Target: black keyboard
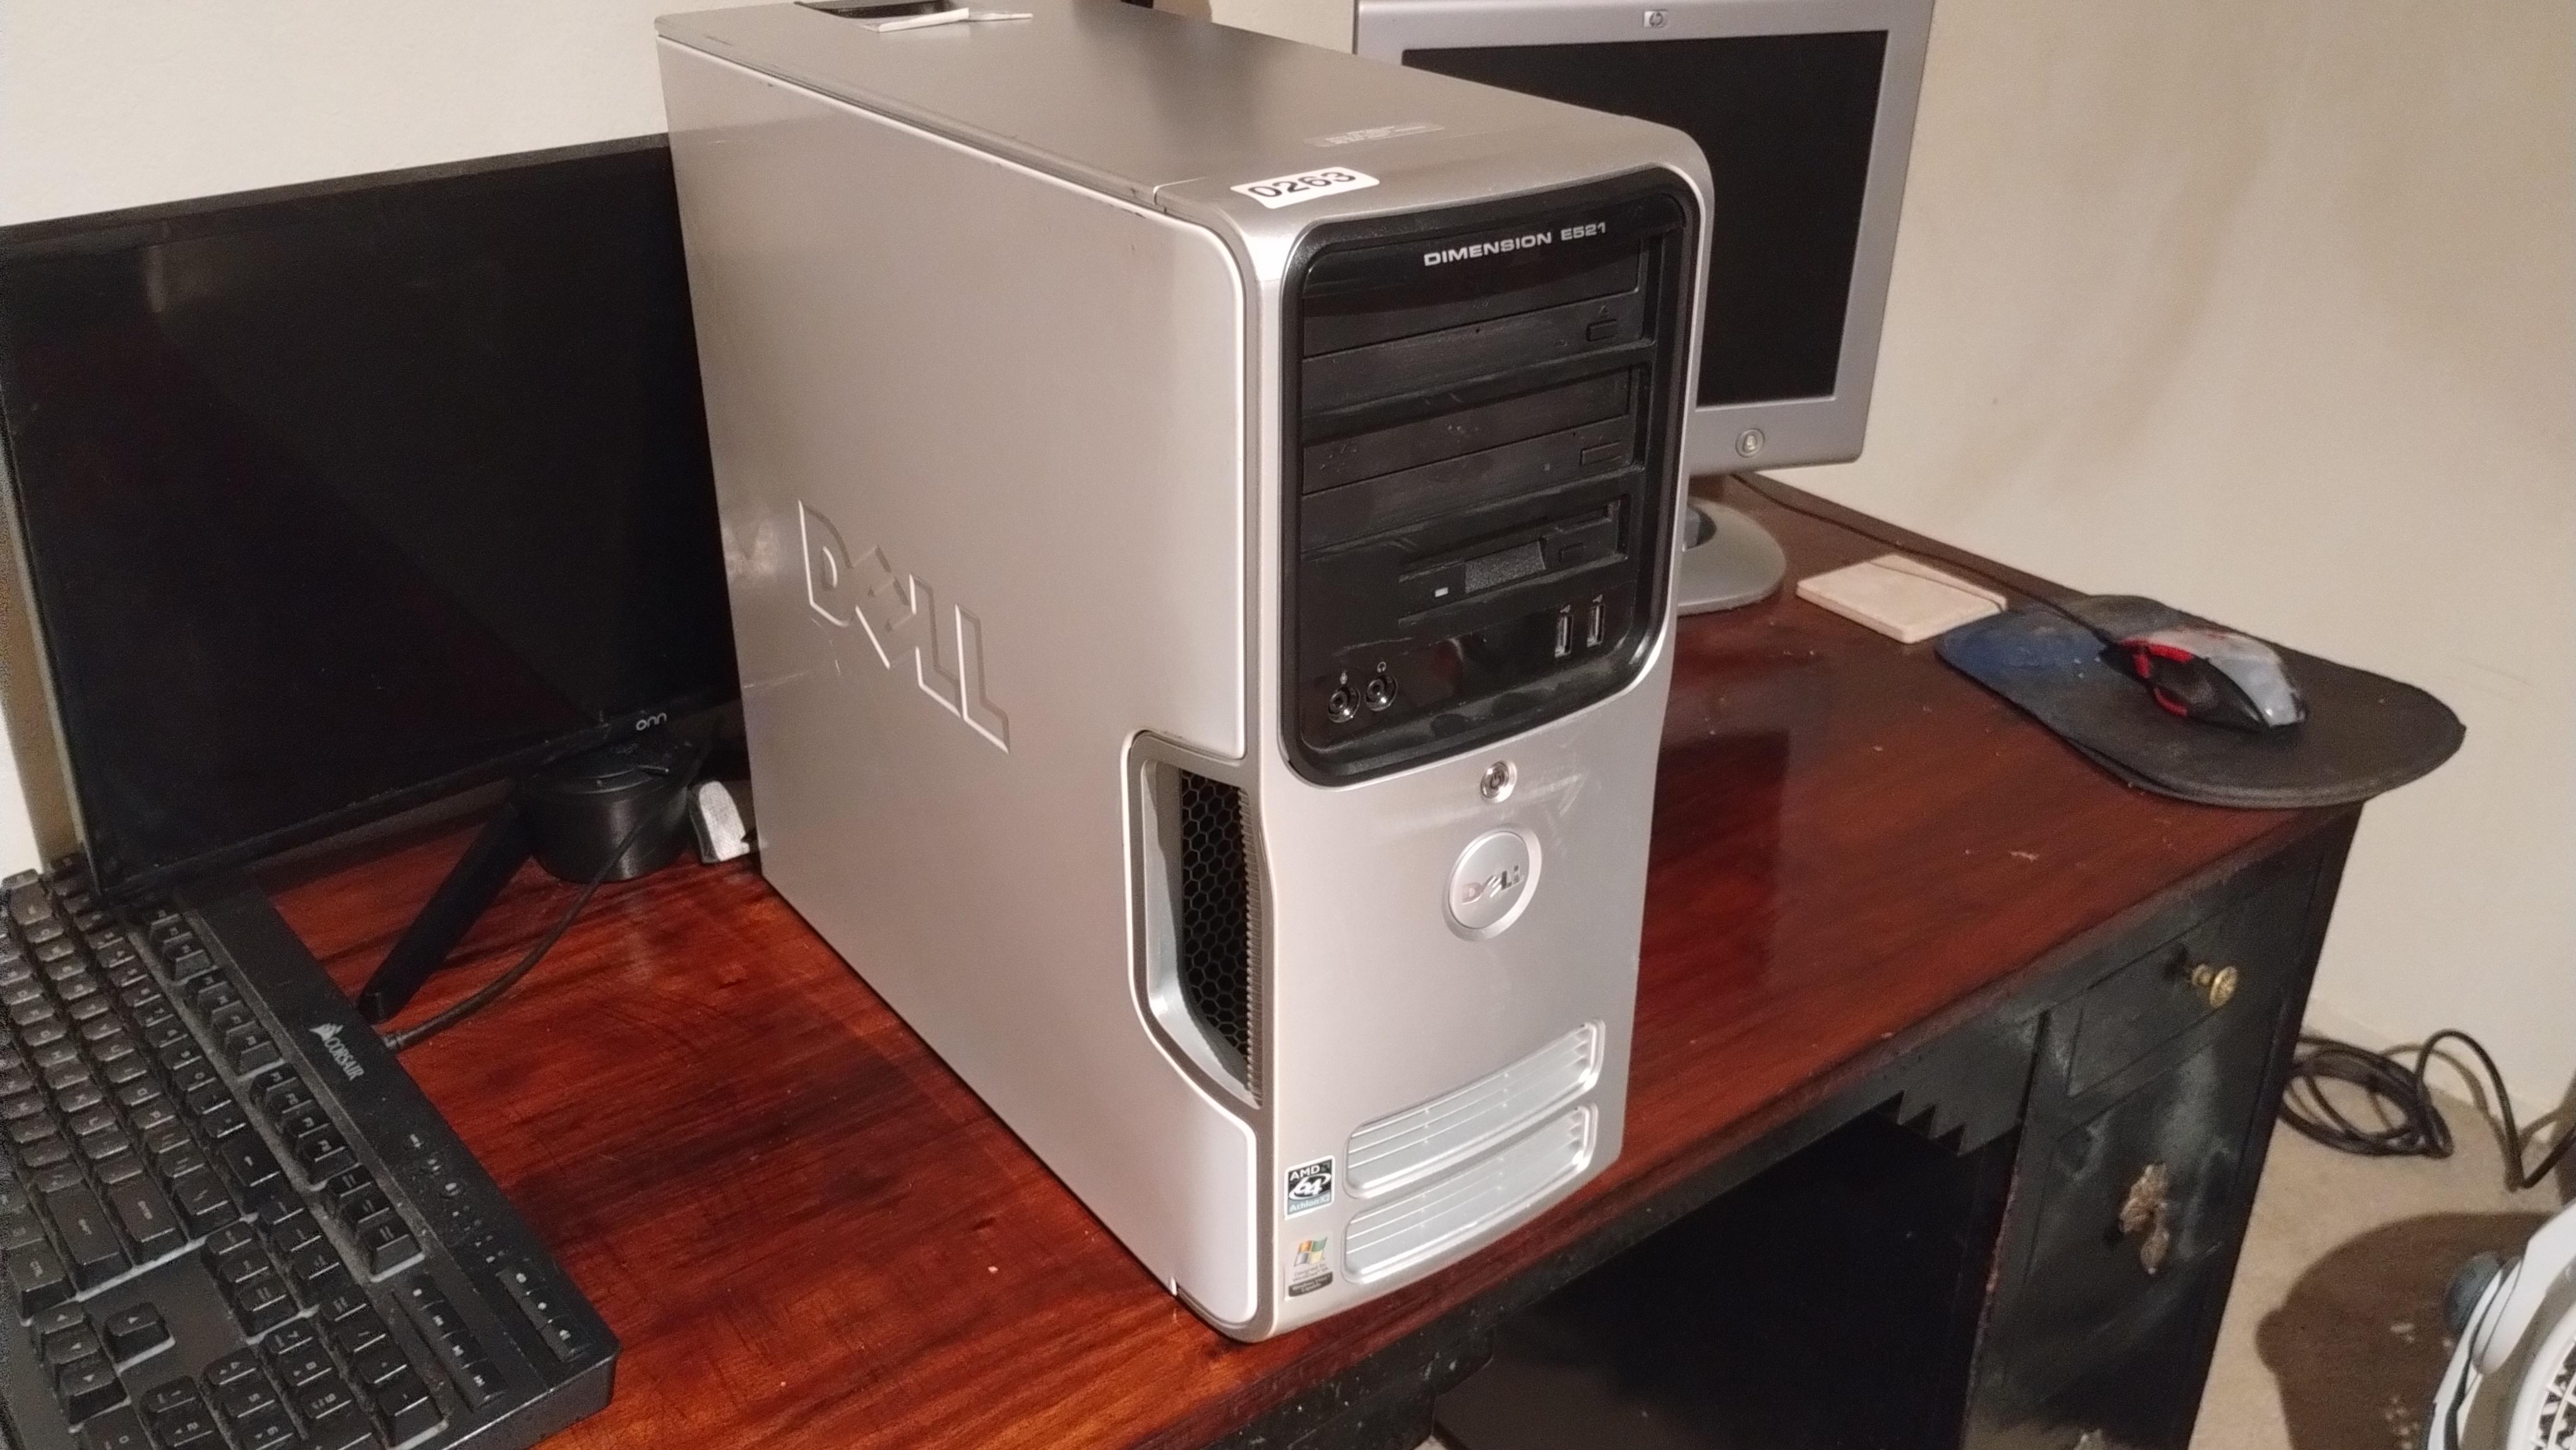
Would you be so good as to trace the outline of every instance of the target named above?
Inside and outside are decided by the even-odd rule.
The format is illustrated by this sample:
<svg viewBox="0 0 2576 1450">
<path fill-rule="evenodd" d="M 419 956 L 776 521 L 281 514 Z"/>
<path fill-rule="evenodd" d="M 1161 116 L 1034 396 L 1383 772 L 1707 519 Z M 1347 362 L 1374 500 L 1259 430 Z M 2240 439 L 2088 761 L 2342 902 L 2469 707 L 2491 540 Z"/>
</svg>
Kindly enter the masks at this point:
<svg viewBox="0 0 2576 1450">
<path fill-rule="evenodd" d="M 606 1404 L 618 1344 L 400 1067 L 256 889 L 232 886 L 115 912 L 95 897 L 76 858 L 0 883 L 0 1302 L 0 1405 L 8 1444 L 32 1450 L 376 1450 L 525 1446 Z"/>
</svg>

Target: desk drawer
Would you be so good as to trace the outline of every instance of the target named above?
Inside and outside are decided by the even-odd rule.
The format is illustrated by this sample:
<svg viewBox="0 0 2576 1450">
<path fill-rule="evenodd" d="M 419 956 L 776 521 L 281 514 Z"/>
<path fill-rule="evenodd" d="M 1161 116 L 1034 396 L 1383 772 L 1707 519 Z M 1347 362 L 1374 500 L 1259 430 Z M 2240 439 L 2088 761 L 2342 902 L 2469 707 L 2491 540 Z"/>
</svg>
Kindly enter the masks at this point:
<svg viewBox="0 0 2576 1450">
<path fill-rule="evenodd" d="M 2281 877 L 2095 983 L 2079 997 L 2068 1014 L 2074 1024 L 2067 1059 L 2067 1092 L 2080 1097 L 2213 1015 L 2267 1017 L 2281 989 L 2296 971 L 2304 942 L 2306 898 L 2314 883 L 2314 872 L 2297 869 Z"/>
<path fill-rule="evenodd" d="M 2272 1008 L 2212 1026 L 2197 1051 L 2089 1118 L 2060 1132 L 2044 1153 L 2025 1164 L 2040 1191 L 2036 1232 L 2011 1316 L 2023 1342 L 2072 1349 L 2143 1301 L 2173 1290 L 2195 1264 L 2233 1241 L 2242 1212 L 2244 1153 L 2256 1116 L 2272 1041 Z"/>
</svg>

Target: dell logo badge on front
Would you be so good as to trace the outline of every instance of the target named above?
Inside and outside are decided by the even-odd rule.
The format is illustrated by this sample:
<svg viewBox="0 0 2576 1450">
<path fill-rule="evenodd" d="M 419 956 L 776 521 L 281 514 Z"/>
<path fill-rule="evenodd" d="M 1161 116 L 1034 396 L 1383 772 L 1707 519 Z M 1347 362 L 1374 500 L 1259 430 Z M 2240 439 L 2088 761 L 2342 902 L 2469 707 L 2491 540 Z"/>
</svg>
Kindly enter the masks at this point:
<svg viewBox="0 0 2576 1450">
<path fill-rule="evenodd" d="M 808 608 L 824 622 L 841 630 L 857 625 L 882 668 L 894 669 L 897 649 L 908 651 L 919 689 L 997 748 L 1008 751 L 1008 717 L 992 705 L 984 687 L 981 624 L 976 616 L 959 605 L 940 613 L 931 583 L 894 567 L 881 549 L 872 548 L 854 560 L 838 528 L 817 509 L 798 503 Z"/>
</svg>

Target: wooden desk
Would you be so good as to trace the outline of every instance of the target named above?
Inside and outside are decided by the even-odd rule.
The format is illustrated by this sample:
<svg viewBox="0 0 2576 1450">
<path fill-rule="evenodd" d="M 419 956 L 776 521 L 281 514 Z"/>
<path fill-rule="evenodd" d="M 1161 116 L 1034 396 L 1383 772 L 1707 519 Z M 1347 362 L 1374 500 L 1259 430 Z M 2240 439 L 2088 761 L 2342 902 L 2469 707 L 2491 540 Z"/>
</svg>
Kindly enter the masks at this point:
<svg viewBox="0 0 2576 1450">
<path fill-rule="evenodd" d="M 2227 1059 L 2229 1175 L 2162 1275 L 2216 1277 L 2190 1308 L 2213 1328 L 2283 1061 L 2357 809 L 2271 814 L 2194 807 L 2124 788 L 1933 657 L 1787 598 L 1683 623 L 1659 786 L 1626 1145 L 1621 1158 L 1574 1199 L 1445 1273 L 1315 1327 L 1252 1347 L 1228 1343 L 1169 1297 L 748 867 L 678 869 L 602 894 L 541 970 L 491 1011 L 407 1055 L 412 1072 L 602 1311 L 625 1345 L 613 1405 L 555 1442 L 565 1446 L 1147 1447 L 1413 1444 L 1431 1395 L 1474 1367 L 1497 1321 L 1807 1143 L 1908 1093 L 1900 1115 L 1983 1142 L 2026 1124 L 2025 1176 L 2057 1141 L 2215 1032 L 2185 1000 L 2194 987 L 2139 954 L 2250 899 L 2269 954 L 2243 991 L 2254 1049 Z M 2015 1343 L 2061 1337 L 2065 1314 L 2110 1314 L 2120 1271 L 2050 1263 L 2051 1208 L 2018 1191 L 2001 1221 L 1970 1414 L 1973 1442 L 2004 1426 L 2081 1418 L 2022 1380 Z M 464 844 L 453 835 L 278 890 L 280 910 L 353 989 Z M 479 964 L 435 983 L 416 1011 L 453 999 L 538 933 L 571 889 L 526 874 L 467 945 Z M 1743 499 L 1789 550 L 1794 577 L 1885 551 L 1850 530 Z M 2136 1252 L 2088 1222 L 2074 1237 L 2095 1257 Z"/>
</svg>

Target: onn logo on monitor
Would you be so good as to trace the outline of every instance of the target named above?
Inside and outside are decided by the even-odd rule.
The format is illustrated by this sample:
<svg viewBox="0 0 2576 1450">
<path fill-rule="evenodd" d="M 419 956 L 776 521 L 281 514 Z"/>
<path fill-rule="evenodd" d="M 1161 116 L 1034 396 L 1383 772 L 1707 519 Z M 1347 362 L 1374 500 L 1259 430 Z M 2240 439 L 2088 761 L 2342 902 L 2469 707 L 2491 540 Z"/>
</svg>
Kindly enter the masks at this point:
<svg viewBox="0 0 2576 1450">
<path fill-rule="evenodd" d="M 940 610 L 931 583 L 894 567 L 879 547 L 853 557 L 838 528 L 824 514 L 799 501 L 799 518 L 808 607 L 833 628 L 859 627 L 882 667 L 894 669 L 898 652 L 908 652 L 920 690 L 999 749 L 1008 751 L 1008 717 L 991 703 L 985 688 L 980 620 L 960 605 Z"/>
</svg>

